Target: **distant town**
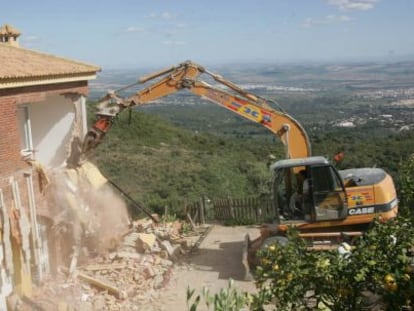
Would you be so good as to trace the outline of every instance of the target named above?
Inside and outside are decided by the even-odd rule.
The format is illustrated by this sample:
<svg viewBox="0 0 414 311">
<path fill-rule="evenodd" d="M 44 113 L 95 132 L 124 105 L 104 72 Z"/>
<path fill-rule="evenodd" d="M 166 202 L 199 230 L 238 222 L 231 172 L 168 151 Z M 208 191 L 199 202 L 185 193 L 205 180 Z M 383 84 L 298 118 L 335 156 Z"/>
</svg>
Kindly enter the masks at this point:
<svg viewBox="0 0 414 311">
<path fill-rule="evenodd" d="M 296 117 L 305 120 L 304 123 L 308 123 L 309 108 L 305 105 L 311 99 L 327 96 L 338 98 L 344 97 L 349 98 L 346 104 L 342 104 L 336 109 L 331 109 L 329 118 L 324 118 L 318 123 L 326 123 L 333 127 L 353 128 L 373 122 L 382 127 L 391 129 L 395 131 L 405 131 L 414 129 L 414 61 L 393 63 L 372 63 L 313 65 L 289 65 L 277 66 L 272 64 L 246 65 L 233 65 L 215 69 L 216 72 L 236 83 L 243 89 L 270 99 L 283 98 L 282 105 Z M 139 77 L 148 74 L 148 70 L 141 69 L 103 70 L 97 80 L 91 82 L 91 89 L 90 100 L 96 100 L 103 96 L 110 90 L 117 90 L 138 81 Z M 150 109 L 166 105 L 170 106 L 195 105 L 205 102 L 201 99 L 187 92 L 182 92 L 170 95 L 154 102 Z M 129 96 L 146 85 L 138 85 L 121 95 Z M 208 77 L 199 77 L 216 87 L 224 87 Z M 303 106 L 297 105 L 290 109 L 291 98 L 304 103 Z M 318 117 L 314 116 L 311 121 L 316 122 Z M 312 106 L 318 105 L 312 102 Z"/>
</svg>

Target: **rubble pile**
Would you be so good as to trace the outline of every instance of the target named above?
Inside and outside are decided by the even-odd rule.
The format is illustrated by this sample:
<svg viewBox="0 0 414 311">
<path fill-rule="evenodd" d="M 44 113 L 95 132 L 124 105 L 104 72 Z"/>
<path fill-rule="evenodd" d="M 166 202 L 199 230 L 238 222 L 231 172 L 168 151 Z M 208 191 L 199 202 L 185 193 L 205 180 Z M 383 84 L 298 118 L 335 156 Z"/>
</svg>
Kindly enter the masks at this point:
<svg viewBox="0 0 414 311">
<path fill-rule="evenodd" d="M 42 310 L 143 310 L 142 306 L 151 306 L 158 298 L 161 290 L 167 286 L 172 277 L 174 264 L 181 261 L 194 247 L 208 227 L 200 228 L 196 231 L 190 230 L 186 223 L 179 221 L 164 223 L 156 223 L 150 219 L 146 218 L 132 222 L 130 230 L 120 239 L 116 248 L 94 257 L 85 257 L 86 250 L 79 255 L 78 264 L 73 271 L 66 267 L 60 267 L 57 278 L 46 283 L 37 289 L 34 297 L 35 305 Z"/>
<path fill-rule="evenodd" d="M 93 163 L 86 161 L 76 167 L 62 167 L 47 174 L 49 182 L 44 194 L 47 210 L 44 227 L 47 243 L 43 244 L 46 260 L 42 261 L 42 266 L 27 277 L 30 281 L 30 290 L 22 294 L 17 290 L 7 297 L 8 310 L 54 310 L 64 311 L 75 310 L 160 310 L 159 306 L 152 308 L 158 303 L 160 293 L 170 282 L 175 264 L 193 249 L 197 247 L 209 227 L 197 227 L 188 213 L 188 222 L 160 220 L 159 215 L 154 215 L 142 206 L 138 206 L 149 218 L 131 221 L 124 201 L 119 192 L 131 200 L 123 190 L 105 177 Z M 27 274 L 32 271 L 29 266 L 25 267 Z"/>
</svg>

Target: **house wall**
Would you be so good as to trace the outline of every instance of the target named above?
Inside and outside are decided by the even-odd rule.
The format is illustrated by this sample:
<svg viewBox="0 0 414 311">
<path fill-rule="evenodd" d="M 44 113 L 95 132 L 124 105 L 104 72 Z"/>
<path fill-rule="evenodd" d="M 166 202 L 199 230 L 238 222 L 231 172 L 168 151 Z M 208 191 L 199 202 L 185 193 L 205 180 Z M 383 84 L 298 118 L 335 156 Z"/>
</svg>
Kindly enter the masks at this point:
<svg viewBox="0 0 414 311">
<path fill-rule="evenodd" d="M 34 104 L 30 106 L 30 116 L 33 145 L 35 152 L 34 158 L 43 165 L 47 167 L 55 167 L 63 164 L 67 156 L 67 146 L 70 142 L 72 125 L 75 118 L 75 110 L 71 99 L 56 95 L 46 97 L 46 101 Z"/>
<path fill-rule="evenodd" d="M 16 171 L 25 167 L 24 163 L 20 160 L 20 139 L 17 118 L 17 110 L 16 99 L 12 97 L 0 97 L 0 176 Z"/>
<path fill-rule="evenodd" d="M 87 81 L 5 89 L 0 89 L 0 210 L 3 220 L 10 217 L 10 233 L 4 232 L 0 241 L 3 245 L 5 258 L 12 258 L 12 261 L 6 261 L 5 266 L 0 269 L 0 278 L 4 279 L 13 275 L 13 288 L 21 295 L 31 296 L 31 285 L 32 279 L 28 254 L 33 252 L 32 232 L 34 205 L 36 210 L 49 209 L 42 194 L 42 183 L 41 172 L 38 167 L 30 165 L 21 158 L 21 133 L 18 113 L 20 105 L 29 105 L 32 113 L 31 120 L 33 127 L 32 135 L 34 144 L 38 147 L 39 151 L 35 156 L 39 162 L 43 161 L 49 166 L 62 164 L 69 150 L 73 132 L 80 137 L 85 133 L 80 129 L 84 128 L 82 111 L 88 90 Z M 40 249 L 35 257 L 38 266 L 44 265 L 45 260 Z M 18 216 L 13 218 L 10 211 L 19 208 Z M 5 297 L 5 292 L 0 292 L 0 298 Z M 0 299 L 0 307 L 4 301 Z M 75 126 L 75 122 L 81 124 Z"/>
<path fill-rule="evenodd" d="M 59 95 L 63 97 L 62 101 L 70 100 L 71 95 L 79 95 L 86 96 L 88 92 L 87 80 L 79 82 L 65 83 L 53 85 L 43 85 L 28 87 L 5 89 L 0 89 L 0 187 L 2 176 L 8 175 L 23 169 L 27 168 L 27 164 L 21 160 L 20 150 L 21 146 L 21 138 L 19 129 L 17 111 L 19 105 L 31 104 L 35 112 L 40 112 L 35 105 L 50 105 L 52 99 Z M 45 159 L 50 159 L 54 157 L 47 151 L 42 151 L 41 157 Z M 51 116 L 48 111 L 43 111 L 44 118 L 50 120 Z M 61 122 L 60 130 L 64 130 L 67 119 Z M 40 141 L 39 135 L 41 129 L 36 134 Z M 55 105 L 59 105 L 58 101 Z M 38 120 L 41 117 L 37 116 Z"/>
</svg>

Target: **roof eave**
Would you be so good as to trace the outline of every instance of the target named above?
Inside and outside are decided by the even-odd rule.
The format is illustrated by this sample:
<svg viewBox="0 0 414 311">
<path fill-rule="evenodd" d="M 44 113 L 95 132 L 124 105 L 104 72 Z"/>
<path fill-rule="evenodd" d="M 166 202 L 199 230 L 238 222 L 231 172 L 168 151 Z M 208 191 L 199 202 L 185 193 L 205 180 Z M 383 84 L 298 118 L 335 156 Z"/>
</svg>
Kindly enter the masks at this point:
<svg viewBox="0 0 414 311">
<path fill-rule="evenodd" d="M 38 77 L 13 78 L 6 78 L 0 79 L 0 89 L 4 89 L 20 87 L 34 86 L 41 85 L 62 83 L 83 81 L 96 79 L 96 71 L 92 72 L 86 72 L 81 74 L 59 75 L 54 75 Z"/>
</svg>

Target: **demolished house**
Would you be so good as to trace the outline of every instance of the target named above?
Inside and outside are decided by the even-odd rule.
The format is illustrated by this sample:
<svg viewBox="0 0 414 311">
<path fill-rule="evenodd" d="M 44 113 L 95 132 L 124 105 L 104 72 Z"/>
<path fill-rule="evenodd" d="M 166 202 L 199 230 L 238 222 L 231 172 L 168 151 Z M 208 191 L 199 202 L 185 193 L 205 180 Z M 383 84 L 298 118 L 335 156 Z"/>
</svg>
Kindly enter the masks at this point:
<svg viewBox="0 0 414 311">
<path fill-rule="evenodd" d="M 86 97 L 88 93 L 88 81 L 96 78 L 99 67 L 38 52 L 20 47 L 18 41 L 20 32 L 10 25 L 2 25 L 0 29 L 0 215 L 1 222 L 0 269 L 0 310 L 7 310 L 6 299 L 12 292 L 23 297 L 31 297 L 34 283 L 42 280 L 45 275 L 53 274 L 59 264 L 66 261 L 69 250 L 61 245 L 65 238 L 65 223 L 68 218 L 66 206 L 71 207 L 71 200 L 78 200 L 77 185 L 79 174 L 71 172 L 67 167 L 72 158 L 79 156 L 82 139 L 87 131 L 86 108 Z M 64 189 L 59 188 L 59 174 L 66 175 Z M 82 217 L 79 210 L 69 209 L 70 213 Z"/>
</svg>

